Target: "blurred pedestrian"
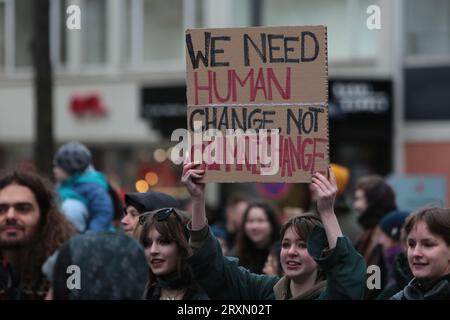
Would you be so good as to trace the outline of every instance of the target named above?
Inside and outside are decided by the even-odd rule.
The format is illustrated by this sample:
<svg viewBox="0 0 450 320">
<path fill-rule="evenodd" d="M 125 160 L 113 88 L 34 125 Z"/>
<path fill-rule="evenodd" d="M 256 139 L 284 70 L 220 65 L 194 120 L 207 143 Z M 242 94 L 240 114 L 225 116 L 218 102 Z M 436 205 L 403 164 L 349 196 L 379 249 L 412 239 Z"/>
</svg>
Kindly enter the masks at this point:
<svg viewBox="0 0 450 320">
<path fill-rule="evenodd" d="M 382 231 L 382 235 L 379 240 L 384 250 L 384 258 L 388 271 L 388 277 L 385 285 L 382 289 L 382 292 L 377 296 L 377 300 L 381 300 L 388 299 L 405 287 L 414 277 L 408 263 L 406 252 L 406 236 L 404 228 L 405 221 L 409 215 L 409 212 L 398 211 L 396 210 L 385 216 L 380 222 L 380 228 Z"/>
<path fill-rule="evenodd" d="M 386 269 L 386 271 L 389 275 L 392 271 L 394 266 L 396 256 L 403 251 L 404 244 L 400 240 L 400 236 L 403 225 L 405 221 L 409 214 L 409 212 L 396 210 L 389 213 L 381 219 L 379 225 L 381 232 L 381 234 L 378 240 L 383 248 L 383 252 L 384 262 Z"/>
<path fill-rule="evenodd" d="M 263 273 L 266 275 L 271 275 L 281 277 L 284 275 L 281 264 L 280 257 L 281 249 L 281 245 L 279 241 L 276 241 L 271 247 L 265 264 L 263 269 Z"/>
<path fill-rule="evenodd" d="M 409 265 L 414 276 L 414 278 L 404 289 L 393 296 L 392 299 L 397 300 L 450 300 L 450 209 L 432 208 L 429 208 L 420 210 L 409 217 L 406 222 L 405 227 L 407 242 L 407 254 Z"/>
<path fill-rule="evenodd" d="M 143 225 L 140 234 L 140 242 L 144 246 L 148 264 L 150 268 L 150 279 L 147 286 L 146 298 L 150 300 L 203 300 L 208 298 L 205 293 L 195 281 L 188 265 L 185 260 L 191 255 L 191 251 L 188 241 L 188 233 L 186 226 L 189 220 L 189 216 L 184 212 L 174 208 L 165 208 L 142 214 L 139 219 L 141 224 Z"/>
<path fill-rule="evenodd" d="M 211 231 L 214 235 L 220 244 L 222 250 L 222 254 L 225 256 L 231 255 L 230 254 L 230 252 L 229 252 L 226 240 L 226 231 L 222 228 L 218 227 L 217 224 L 213 224 L 212 226 L 211 224 Z"/>
<path fill-rule="evenodd" d="M 125 207 L 123 213 L 123 217 L 121 221 L 124 231 L 130 236 L 134 237 L 135 239 L 139 239 L 139 216 L 143 213 L 163 208 L 171 207 L 178 208 L 180 204 L 178 200 L 167 194 L 154 191 L 142 193 L 135 192 L 125 194 Z"/>
<path fill-rule="evenodd" d="M 235 252 L 235 245 L 240 228 L 241 229 L 244 213 L 247 209 L 250 203 L 250 199 L 244 195 L 240 194 L 232 194 L 229 198 L 226 204 L 225 212 L 226 220 L 227 244 L 229 252 Z"/>
<path fill-rule="evenodd" d="M 397 209 L 395 198 L 395 194 L 393 190 L 381 176 L 371 175 L 362 178 L 358 180 L 355 191 L 354 208 L 359 215 L 358 219 L 358 223 L 363 227 L 364 231 L 355 243 L 356 248 L 364 257 L 368 266 L 375 265 L 380 268 L 381 275 L 381 288 L 385 287 L 387 279 L 387 272 L 384 261 L 383 249 L 378 240 L 381 235 L 381 231 L 379 227 L 380 220 L 387 214 L 392 211 Z M 375 299 L 382 289 L 372 289 L 366 288 L 365 299 Z"/>
<path fill-rule="evenodd" d="M 331 167 L 336 177 L 336 181 L 338 189 L 335 205 L 335 210 L 337 218 L 342 230 L 343 234 L 350 238 L 354 243 L 360 235 L 362 230 L 357 221 L 358 217 L 355 211 L 351 209 L 346 197 L 346 193 L 348 184 L 350 177 L 350 172 L 348 168 L 337 164 L 331 164 Z"/>
<path fill-rule="evenodd" d="M 142 299 L 145 289 L 145 285 L 148 280 L 149 275 L 143 248 L 138 242 L 123 234 L 115 233 L 88 233 L 73 237 L 61 247 L 54 267 L 52 280 L 53 294 L 53 300 L 134 300 Z"/>
<path fill-rule="evenodd" d="M 57 190 L 61 200 L 61 210 L 80 233 L 88 231 L 114 231 L 113 220 L 115 215 L 113 199 L 110 194 L 110 186 L 105 176 L 93 168 L 91 152 L 86 146 L 78 142 L 69 142 L 60 147 L 57 151 L 54 157 L 54 174 L 58 183 Z"/>
<path fill-rule="evenodd" d="M 66 240 L 75 233 L 74 228 L 58 210 L 56 200 L 50 184 L 45 179 L 32 173 L 15 171 L 0 178 L 0 299 L 44 299 L 49 289 L 49 283 L 41 271 L 42 265 L 62 244 Z"/>
<path fill-rule="evenodd" d="M 275 210 L 268 204 L 264 202 L 252 202 L 247 208 L 243 216 L 243 221 L 241 226 L 236 244 L 236 250 L 235 255 L 239 260 L 240 265 L 255 273 L 261 274 L 268 256 L 272 244 L 279 239 L 279 232 L 280 228 L 278 224 Z"/>
</svg>

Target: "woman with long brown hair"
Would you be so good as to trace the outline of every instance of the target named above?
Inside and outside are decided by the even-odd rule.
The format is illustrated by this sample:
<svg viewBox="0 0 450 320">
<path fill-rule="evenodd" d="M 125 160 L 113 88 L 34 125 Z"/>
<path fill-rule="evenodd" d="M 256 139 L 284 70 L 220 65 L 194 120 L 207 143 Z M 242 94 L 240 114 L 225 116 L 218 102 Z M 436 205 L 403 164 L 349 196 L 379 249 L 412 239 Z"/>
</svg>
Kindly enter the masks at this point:
<svg viewBox="0 0 450 320">
<path fill-rule="evenodd" d="M 279 239 L 279 226 L 275 211 L 270 205 L 264 202 L 255 202 L 250 204 L 244 213 L 243 218 L 236 245 L 236 249 L 235 256 L 239 259 L 240 265 L 248 269 L 252 272 L 262 274 L 265 263 L 269 254 L 270 248 L 275 241 Z"/>
<path fill-rule="evenodd" d="M 187 229 L 185 227 L 189 219 L 187 214 L 175 208 L 164 208 L 142 214 L 139 218 L 139 222 L 142 226 L 139 237 L 140 242 L 144 247 L 145 253 L 150 269 L 150 278 L 146 290 L 145 297 L 150 300 L 198 300 L 209 299 L 204 292 L 196 283 L 193 278 L 191 271 L 185 260 L 192 253 L 188 243 Z"/>
</svg>

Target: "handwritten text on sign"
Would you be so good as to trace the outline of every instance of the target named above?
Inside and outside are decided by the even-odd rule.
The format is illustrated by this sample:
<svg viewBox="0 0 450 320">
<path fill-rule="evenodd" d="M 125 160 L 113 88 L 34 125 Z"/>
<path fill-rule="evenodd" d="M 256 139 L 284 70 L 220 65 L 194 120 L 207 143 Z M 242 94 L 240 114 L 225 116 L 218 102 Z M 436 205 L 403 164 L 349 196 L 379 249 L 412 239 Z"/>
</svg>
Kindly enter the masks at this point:
<svg viewBox="0 0 450 320">
<path fill-rule="evenodd" d="M 202 149 L 201 162 L 207 164 L 205 181 L 212 181 L 307 182 L 314 171 L 324 171 L 328 163 L 327 54 L 326 43 L 326 29 L 322 26 L 302 27 L 243 28 L 231 29 L 198 29 L 186 31 L 187 90 L 188 110 L 188 128 L 193 133 L 215 130 L 214 135 L 224 137 L 223 147 L 212 138 L 191 150 Z M 250 147 L 262 147 L 267 151 L 266 156 L 273 160 L 261 159 L 261 154 L 257 154 L 255 163 L 238 164 L 220 161 L 226 159 L 216 156 L 222 152 L 237 158 L 238 147 L 226 148 L 228 141 L 232 138 L 230 130 L 240 130 L 234 133 L 236 140 L 247 132 L 250 136 L 241 141 L 253 141 L 248 143 Z M 259 170 L 269 163 L 279 169 L 268 174 Z M 252 149 L 244 146 L 244 161 L 252 157 Z M 204 156 L 215 159 L 216 163 L 207 160 Z M 264 139 L 260 134 L 265 134 L 270 138 Z M 256 140 L 251 140 L 256 133 Z M 200 123 L 196 129 L 195 122 Z M 211 154 L 205 155 L 205 150 Z M 275 129 L 278 135 L 274 136 Z"/>
</svg>

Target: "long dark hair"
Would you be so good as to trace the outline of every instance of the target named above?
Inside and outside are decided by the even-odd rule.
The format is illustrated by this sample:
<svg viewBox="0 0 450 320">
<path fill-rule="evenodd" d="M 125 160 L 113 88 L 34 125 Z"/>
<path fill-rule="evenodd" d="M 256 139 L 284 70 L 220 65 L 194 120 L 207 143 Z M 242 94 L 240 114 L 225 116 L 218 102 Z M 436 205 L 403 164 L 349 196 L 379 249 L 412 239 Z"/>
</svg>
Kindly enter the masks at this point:
<svg viewBox="0 0 450 320">
<path fill-rule="evenodd" d="M 255 255 L 262 250 L 258 248 L 255 245 L 245 232 L 245 227 L 250 211 L 254 208 L 261 208 L 264 212 L 268 221 L 271 226 L 270 240 L 267 244 L 265 248 L 267 252 L 265 259 L 266 259 L 270 249 L 270 247 L 275 241 L 279 240 L 279 224 L 277 220 L 275 209 L 266 202 L 253 202 L 248 207 L 244 213 L 242 222 L 236 245 L 236 255 L 239 259 L 241 265 L 246 267 L 255 272 L 261 272 L 263 265 L 259 265 L 258 257 Z"/>
<path fill-rule="evenodd" d="M 395 198 L 395 192 L 381 176 L 375 175 L 369 175 L 358 180 L 355 190 L 359 189 L 363 191 L 367 202 L 367 209 L 358 217 L 358 223 L 366 230 L 371 229 L 377 225 L 383 216 L 390 212 L 397 209 Z"/>
<path fill-rule="evenodd" d="M 26 187 L 30 189 L 34 195 L 38 204 L 40 212 L 40 216 L 37 230 L 32 242 L 21 251 L 20 258 L 22 262 L 20 268 L 21 278 L 25 287 L 33 291 L 38 290 L 39 283 L 42 278 L 41 273 L 41 268 L 46 259 L 51 255 L 68 239 L 75 234 L 75 230 L 58 209 L 56 201 L 56 197 L 49 181 L 42 177 L 34 173 L 21 171 L 14 171 L 11 173 L 7 174 L 0 178 L 0 190 L 14 184 Z"/>
<path fill-rule="evenodd" d="M 176 271 L 179 277 L 183 277 L 185 278 L 183 282 L 188 284 L 187 288 L 195 288 L 196 286 L 190 269 L 185 259 L 191 255 L 192 251 L 189 245 L 186 233 L 186 225 L 189 220 L 189 216 L 184 212 L 180 210 L 174 209 L 176 213 L 172 213 L 166 220 L 159 221 L 156 214 L 144 213 L 141 215 L 145 216 L 145 221 L 140 231 L 139 238 L 140 243 L 146 248 L 148 235 L 151 229 L 154 228 L 158 231 L 163 239 L 170 241 L 174 241 L 178 249 L 177 264 L 177 269 Z M 157 278 L 150 268 L 150 275 L 148 287 L 149 288 L 155 284 L 159 280 Z"/>
</svg>

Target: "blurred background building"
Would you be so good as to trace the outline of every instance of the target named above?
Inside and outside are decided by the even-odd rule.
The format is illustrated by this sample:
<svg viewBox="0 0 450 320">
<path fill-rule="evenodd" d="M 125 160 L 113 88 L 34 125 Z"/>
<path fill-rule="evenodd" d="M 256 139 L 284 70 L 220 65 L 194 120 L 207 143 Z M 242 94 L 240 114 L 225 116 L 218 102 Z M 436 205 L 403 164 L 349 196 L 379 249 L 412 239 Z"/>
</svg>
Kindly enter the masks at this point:
<svg viewBox="0 0 450 320">
<path fill-rule="evenodd" d="M 51 28 L 51 54 L 54 71 L 54 119 L 55 137 L 58 144 L 71 140 L 80 140 L 93 150 L 96 166 L 106 172 L 111 180 L 125 189 L 144 191 L 150 188 L 183 197 L 186 193 L 179 183 L 181 168 L 173 165 L 168 159 L 168 150 L 177 143 L 169 141 L 172 130 L 186 126 L 184 32 L 186 28 L 305 25 L 326 24 L 328 29 L 330 120 L 330 161 L 349 167 L 351 174 L 350 187 L 361 176 L 369 173 L 392 174 L 434 175 L 450 184 L 450 4 L 450 0 L 314 0 L 51 0 L 50 22 Z M 32 30 L 30 0 L 0 0 L 0 169 L 31 164 L 35 113 L 33 99 L 30 41 Z M 208 202 L 213 207 L 219 207 L 231 191 L 244 190 L 256 196 L 266 195 L 294 206 L 298 205 L 293 186 L 265 186 L 250 184 L 222 184 L 209 187 Z M 66 29 L 66 9 L 71 3 L 81 7 L 81 30 Z M 381 28 L 372 30 L 367 27 L 367 9 L 372 4 L 380 7 Z M 445 192 L 447 204 L 450 198 L 450 190 Z"/>
</svg>

